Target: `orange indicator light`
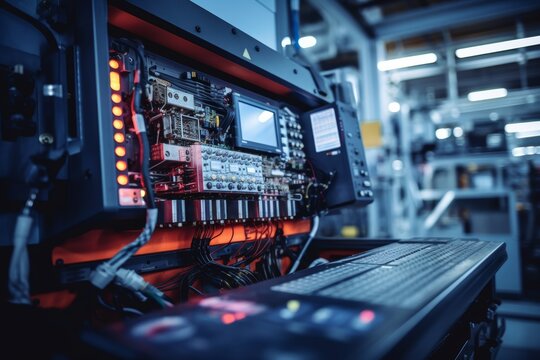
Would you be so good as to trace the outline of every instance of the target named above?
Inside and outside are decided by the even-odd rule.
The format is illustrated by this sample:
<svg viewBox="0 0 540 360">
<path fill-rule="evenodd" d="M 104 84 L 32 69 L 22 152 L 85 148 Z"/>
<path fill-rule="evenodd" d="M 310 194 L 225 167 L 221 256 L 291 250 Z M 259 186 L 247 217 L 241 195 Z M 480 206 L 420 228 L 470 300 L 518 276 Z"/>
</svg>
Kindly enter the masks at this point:
<svg viewBox="0 0 540 360">
<path fill-rule="evenodd" d="M 124 161 L 117 161 L 116 164 L 116 168 L 120 171 L 125 171 L 127 168 L 127 163 Z"/>
<path fill-rule="evenodd" d="M 120 103 L 122 99 L 121 96 L 122 95 L 116 94 L 112 94 L 111 99 L 114 103 Z"/>
<path fill-rule="evenodd" d="M 126 149 L 124 147 L 120 146 L 119 146 L 115 148 L 115 153 L 118 157 L 122 157 L 126 155 Z"/>
<path fill-rule="evenodd" d="M 118 61 L 113 59 L 112 58 L 109 62 L 109 66 L 113 69 L 118 69 L 120 65 Z"/>
<path fill-rule="evenodd" d="M 123 112 L 121 107 L 119 106 L 114 106 L 112 109 L 112 113 L 116 116 L 121 116 Z"/>
<path fill-rule="evenodd" d="M 117 178 L 117 180 L 118 184 L 123 185 L 127 185 L 128 183 L 128 177 L 125 175 L 119 175 Z"/>
<path fill-rule="evenodd" d="M 122 129 L 124 126 L 123 121 L 118 119 L 115 119 L 113 122 L 113 127 L 118 130 Z"/>
<path fill-rule="evenodd" d="M 110 72 L 110 85 L 111 89 L 115 91 L 119 91 L 120 89 L 120 74 L 117 72 Z"/>
<path fill-rule="evenodd" d="M 115 133 L 114 136 L 114 140 L 118 143 L 120 143 L 124 142 L 125 138 L 124 134 L 120 133 Z"/>
</svg>

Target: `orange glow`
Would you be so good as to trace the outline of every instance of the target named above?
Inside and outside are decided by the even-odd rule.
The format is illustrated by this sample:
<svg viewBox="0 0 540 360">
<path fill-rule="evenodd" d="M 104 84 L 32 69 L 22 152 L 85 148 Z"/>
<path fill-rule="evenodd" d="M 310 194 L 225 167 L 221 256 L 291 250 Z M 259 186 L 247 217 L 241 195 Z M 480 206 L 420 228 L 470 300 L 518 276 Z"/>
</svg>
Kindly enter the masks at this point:
<svg viewBox="0 0 540 360">
<path fill-rule="evenodd" d="M 113 122 L 113 127 L 118 130 L 122 129 L 124 126 L 124 125 L 123 121 L 119 119 L 115 119 Z"/>
<path fill-rule="evenodd" d="M 116 116 L 121 116 L 123 112 L 122 108 L 119 106 L 114 106 L 112 109 L 112 113 Z"/>
<path fill-rule="evenodd" d="M 122 99 L 121 96 L 122 95 L 116 94 L 112 94 L 111 99 L 114 103 L 120 103 Z"/>
<path fill-rule="evenodd" d="M 115 148 L 115 154 L 120 157 L 122 157 L 126 155 L 126 151 L 125 147 L 119 146 Z"/>
<path fill-rule="evenodd" d="M 146 195 L 146 191 L 143 189 L 142 188 L 140 193 L 142 198 L 143 197 Z"/>
<path fill-rule="evenodd" d="M 236 321 L 235 315 L 230 313 L 226 313 L 221 316 L 221 320 L 223 324 L 228 325 Z"/>
<path fill-rule="evenodd" d="M 118 143 L 123 143 L 125 139 L 125 138 L 124 134 L 120 133 L 115 133 L 114 136 L 114 140 Z"/>
<path fill-rule="evenodd" d="M 117 180 L 118 184 L 123 185 L 127 185 L 128 183 L 128 177 L 125 175 L 119 175 L 117 178 Z"/>
<path fill-rule="evenodd" d="M 120 74 L 117 72 L 110 72 L 110 85 L 111 89 L 115 91 L 119 91 L 120 89 Z"/>
<path fill-rule="evenodd" d="M 109 62 L 109 66 L 113 69 L 118 69 L 120 65 L 120 64 L 117 60 L 111 59 Z"/>
<path fill-rule="evenodd" d="M 116 164 L 116 168 L 120 171 L 125 171 L 127 168 L 127 163 L 124 161 L 117 161 Z"/>
</svg>

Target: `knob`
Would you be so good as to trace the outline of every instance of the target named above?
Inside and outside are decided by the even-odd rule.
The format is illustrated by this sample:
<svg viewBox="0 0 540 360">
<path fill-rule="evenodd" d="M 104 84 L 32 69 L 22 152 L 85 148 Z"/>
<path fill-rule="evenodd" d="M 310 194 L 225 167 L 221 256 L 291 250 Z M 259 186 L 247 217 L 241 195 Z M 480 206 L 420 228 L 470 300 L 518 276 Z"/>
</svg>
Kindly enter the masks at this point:
<svg viewBox="0 0 540 360">
<path fill-rule="evenodd" d="M 219 189 L 221 189 L 223 186 L 223 184 L 221 183 L 217 183 L 216 187 Z"/>
<path fill-rule="evenodd" d="M 207 182 L 206 186 L 208 190 L 209 189 L 212 189 L 213 185 L 211 182 Z"/>
<path fill-rule="evenodd" d="M 260 185 L 256 187 L 258 188 L 257 189 L 259 192 L 262 191 L 262 186 Z"/>
<path fill-rule="evenodd" d="M 237 190 L 242 190 L 242 185 L 240 184 L 237 185 Z"/>
<path fill-rule="evenodd" d="M 228 185 L 229 190 L 233 190 L 234 188 L 234 184 L 230 183 Z"/>
<path fill-rule="evenodd" d="M 248 190 L 253 190 L 254 188 L 254 186 L 250 184 L 248 187 Z"/>
</svg>

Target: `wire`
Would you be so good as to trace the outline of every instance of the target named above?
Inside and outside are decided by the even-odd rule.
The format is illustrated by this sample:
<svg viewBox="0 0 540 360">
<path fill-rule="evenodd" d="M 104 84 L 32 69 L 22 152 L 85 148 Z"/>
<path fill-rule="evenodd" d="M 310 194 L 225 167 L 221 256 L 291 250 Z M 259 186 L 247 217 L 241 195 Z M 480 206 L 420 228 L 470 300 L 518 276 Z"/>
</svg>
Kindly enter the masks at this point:
<svg viewBox="0 0 540 360">
<path fill-rule="evenodd" d="M 294 273 L 297 269 L 300 264 L 301 261 L 317 232 L 319 227 L 319 220 L 320 220 L 318 215 L 315 215 L 313 218 L 312 228 L 308 236 L 307 240 L 302 249 L 299 255 L 296 259 L 291 268 L 289 271 L 289 274 Z"/>
<path fill-rule="evenodd" d="M 33 225 L 33 219 L 30 215 L 30 212 L 33 207 L 39 191 L 37 188 L 32 188 L 21 214 L 17 218 L 15 226 L 13 241 L 13 250 L 10 262 L 9 273 L 9 281 L 8 286 L 10 302 L 20 304 L 30 304 L 29 266 L 29 262 L 27 246 L 28 238 L 31 232 Z"/>
</svg>

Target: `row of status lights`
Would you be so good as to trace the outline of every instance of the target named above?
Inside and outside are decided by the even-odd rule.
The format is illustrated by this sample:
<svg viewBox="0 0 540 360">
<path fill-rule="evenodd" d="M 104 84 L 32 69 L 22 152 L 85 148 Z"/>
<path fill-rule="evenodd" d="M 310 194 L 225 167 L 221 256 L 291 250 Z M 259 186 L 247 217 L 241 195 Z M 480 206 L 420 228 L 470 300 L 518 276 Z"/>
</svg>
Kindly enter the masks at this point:
<svg viewBox="0 0 540 360">
<path fill-rule="evenodd" d="M 125 172 L 127 169 L 127 163 L 125 159 L 126 153 L 126 147 L 123 145 L 125 141 L 124 122 L 122 118 L 123 112 L 121 91 L 121 85 L 119 69 L 121 64 L 117 59 L 112 59 L 109 61 L 110 73 L 110 86 L 112 91 L 111 98 L 113 104 L 112 111 L 114 118 L 112 124 L 114 129 L 115 129 L 113 137 L 116 145 L 114 151 L 117 158 L 115 166 L 118 171 L 120 172 L 117 177 L 117 183 L 122 186 L 129 184 L 129 178 Z"/>
</svg>

